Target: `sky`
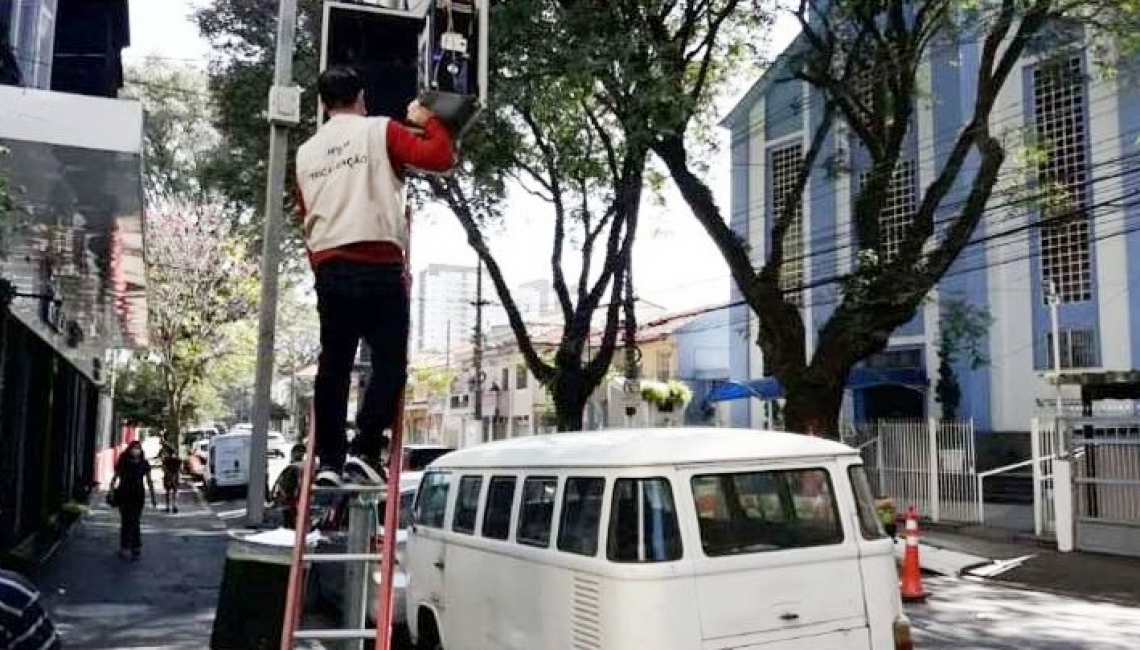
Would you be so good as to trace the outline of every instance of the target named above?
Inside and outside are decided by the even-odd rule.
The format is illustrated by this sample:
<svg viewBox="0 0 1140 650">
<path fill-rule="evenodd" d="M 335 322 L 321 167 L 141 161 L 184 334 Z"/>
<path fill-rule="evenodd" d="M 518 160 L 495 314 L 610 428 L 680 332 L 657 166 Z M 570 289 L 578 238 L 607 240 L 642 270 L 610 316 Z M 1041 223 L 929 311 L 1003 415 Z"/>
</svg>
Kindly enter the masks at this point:
<svg viewBox="0 0 1140 650">
<path fill-rule="evenodd" d="M 727 303 L 730 280 L 723 258 L 671 184 L 666 191 L 663 206 L 644 199 L 634 254 L 634 275 L 637 297 L 675 311 Z M 153 54 L 204 68 L 210 56 L 210 45 L 201 39 L 190 16 L 205 0 L 135 0 L 130 3 L 131 45 L 123 54 L 129 63 Z M 506 228 L 492 232 L 489 242 L 511 286 L 537 279 L 550 279 L 551 216 L 543 203 L 518 190 L 511 195 L 504 221 Z M 441 207 L 417 216 L 413 226 L 412 262 L 416 271 L 432 263 L 476 265 L 477 260 L 456 220 Z M 729 183 L 730 164 L 726 132 L 722 134 L 722 149 L 711 162 L 707 179 L 723 213 L 728 214 L 730 206 Z M 793 20 L 784 15 L 775 25 L 771 51 L 782 49 L 797 34 Z M 725 114 L 735 102 L 736 96 L 723 102 L 720 113 Z M 752 80 L 742 80 L 735 96 L 745 91 Z"/>
</svg>

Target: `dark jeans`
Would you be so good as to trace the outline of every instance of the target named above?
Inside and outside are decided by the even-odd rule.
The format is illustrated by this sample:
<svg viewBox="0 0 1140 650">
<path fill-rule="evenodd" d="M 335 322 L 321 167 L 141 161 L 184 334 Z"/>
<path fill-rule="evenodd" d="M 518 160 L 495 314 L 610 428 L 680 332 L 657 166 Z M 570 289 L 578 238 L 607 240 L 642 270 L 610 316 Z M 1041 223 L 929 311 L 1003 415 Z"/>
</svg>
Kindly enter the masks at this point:
<svg viewBox="0 0 1140 650">
<path fill-rule="evenodd" d="M 133 499 L 122 502 L 119 506 L 121 517 L 120 542 L 120 550 L 140 550 L 142 545 L 141 528 L 141 516 L 144 505 L 143 499 Z"/>
<path fill-rule="evenodd" d="M 318 267 L 315 274 L 321 332 L 321 351 L 315 385 L 316 452 L 323 468 L 343 469 L 347 448 L 345 431 L 351 375 L 359 342 L 362 338 L 370 347 L 372 372 L 356 416 L 357 434 L 352 451 L 356 455 L 378 457 L 385 442 L 383 431 L 392 427 L 399 399 L 407 377 L 407 345 L 410 309 L 401 266 L 381 266 L 339 261 L 332 261 Z"/>
</svg>

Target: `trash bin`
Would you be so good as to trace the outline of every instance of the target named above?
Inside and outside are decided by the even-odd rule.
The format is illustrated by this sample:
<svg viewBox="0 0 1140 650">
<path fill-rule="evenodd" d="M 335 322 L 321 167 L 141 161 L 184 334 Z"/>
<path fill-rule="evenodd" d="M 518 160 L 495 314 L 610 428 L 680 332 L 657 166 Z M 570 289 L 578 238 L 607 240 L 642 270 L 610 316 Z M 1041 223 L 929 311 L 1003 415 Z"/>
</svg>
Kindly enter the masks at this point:
<svg viewBox="0 0 1140 650">
<path fill-rule="evenodd" d="M 231 534 L 232 538 L 227 548 L 225 568 L 212 632 L 210 648 L 214 650 L 276 650 L 280 644 L 294 535 L 294 530 L 280 528 L 272 531 L 247 535 Z M 312 533 L 308 541 L 314 545 L 320 533 Z"/>
</svg>

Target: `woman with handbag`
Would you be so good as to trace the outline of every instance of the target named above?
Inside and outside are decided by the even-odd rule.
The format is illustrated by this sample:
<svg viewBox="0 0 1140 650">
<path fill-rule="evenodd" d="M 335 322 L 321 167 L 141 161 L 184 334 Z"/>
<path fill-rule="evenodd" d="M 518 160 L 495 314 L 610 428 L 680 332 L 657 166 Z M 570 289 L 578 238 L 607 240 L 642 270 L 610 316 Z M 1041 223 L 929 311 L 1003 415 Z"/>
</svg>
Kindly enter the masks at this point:
<svg viewBox="0 0 1140 650">
<path fill-rule="evenodd" d="M 118 460 L 111 486 L 109 502 L 120 511 L 121 523 L 119 556 L 125 559 L 129 556 L 134 561 L 140 556 L 142 543 L 141 534 L 141 516 L 145 499 L 144 481 L 149 490 L 152 504 L 157 509 L 157 505 L 151 473 L 151 466 L 146 459 L 140 442 L 134 441 L 129 444 L 125 452 Z"/>
</svg>

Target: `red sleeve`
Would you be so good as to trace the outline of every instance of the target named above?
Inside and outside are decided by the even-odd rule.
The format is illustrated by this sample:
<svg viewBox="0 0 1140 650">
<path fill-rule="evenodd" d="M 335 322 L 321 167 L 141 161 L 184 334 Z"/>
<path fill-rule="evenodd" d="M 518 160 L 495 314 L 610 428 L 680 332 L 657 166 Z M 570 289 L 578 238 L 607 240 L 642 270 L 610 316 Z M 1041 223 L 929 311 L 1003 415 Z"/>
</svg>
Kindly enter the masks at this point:
<svg viewBox="0 0 1140 650">
<path fill-rule="evenodd" d="M 418 136 L 394 120 L 389 120 L 386 136 L 388 154 L 393 166 L 399 171 L 404 165 L 432 172 L 446 172 L 454 166 L 454 151 L 451 135 L 441 120 L 434 118 L 426 123 L 424 137 Z"/>
</svg>

